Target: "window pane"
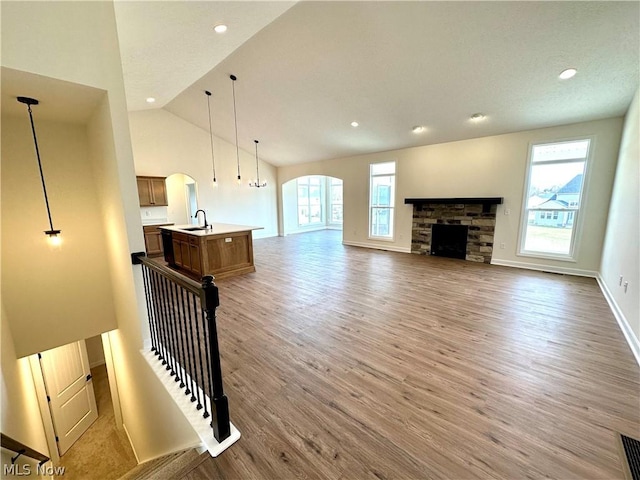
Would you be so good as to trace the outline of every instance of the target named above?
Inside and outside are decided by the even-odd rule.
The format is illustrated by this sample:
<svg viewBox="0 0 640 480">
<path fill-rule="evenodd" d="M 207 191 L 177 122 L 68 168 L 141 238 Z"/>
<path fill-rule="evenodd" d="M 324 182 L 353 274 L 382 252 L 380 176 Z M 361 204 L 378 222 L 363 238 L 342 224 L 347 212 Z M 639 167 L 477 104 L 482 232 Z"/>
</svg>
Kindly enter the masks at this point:
<svg viewBox="0 0 640 480">
<path fill-rule="evenodd" d="M 533 163 L 558 160 L 579 159 L 586 159 L 590 141 L 588 140 L 577 141 L 540 145 L 534 145 L 532 159 Z"/>
<path fill-rule="evenodd" d="M 570 254 L 571 241 L 573 225 L 573 217 L 570 222 L 564 227 L 551 226 L 551 222 L 558 222 L 555 220 L 551 219 L 547 219 L 541 224 L 531 225 L 527 225 L 524 251 L 542 252 L 558 254 Z M 571 214 L 574 212 L 561 212 L 560 216 Z M 545 222 L 550 225 L 544 225 Z"/>
<path fill-rule="evenodd" d="M 312 205 L 310 209 L 310 218 L 309 222 L 312 223 L 319 223 L 322 221 L 321 214 L 321 206 L 319 205 Z"/>
<path fill-rule="evenodd" d="M 388 162 L 384 163 L 371 164 L 371 175 L 390 174 L 395 174 L 395 162 Z"/>
<path fill-rule="evenodd" d="M 392 190 L 394 176 L 384 176 L 380 177 L 372 177 L 371 202 L 371 206 L 392 206 L 393 197 Z"/>
<path fill-rule="evenodd" d="M 341 205 L 332 205 L 331 214 L 331 222 L 334 223 L 342 223 L 343 219 L 343 206 Z"/>
<path fill-rule="evenodd" d="M 544 206 L 551 208 L 561 208 L 568 207 L 573 202 L 578 205 L 584 175 L 585 162 L 574 162 L 554 164 L 532 164 L 529 191 L 529 198 L 527 204 L 527 208 L 544 208 Z"/>
<path fill-rule="evenodd" d="M 371 215 L 371 236 L 391 236 L 392 228 L 392 209 L 388 208 L 383 208 L 373 207 Z"/>
<path fill-rule="evenodd" d="M 298 210 L 299 225 L 304 225 L 309 223 L 309 216 L 308 212 L 309 212 L 307 207 L 299 207 Z"/>
</svg>

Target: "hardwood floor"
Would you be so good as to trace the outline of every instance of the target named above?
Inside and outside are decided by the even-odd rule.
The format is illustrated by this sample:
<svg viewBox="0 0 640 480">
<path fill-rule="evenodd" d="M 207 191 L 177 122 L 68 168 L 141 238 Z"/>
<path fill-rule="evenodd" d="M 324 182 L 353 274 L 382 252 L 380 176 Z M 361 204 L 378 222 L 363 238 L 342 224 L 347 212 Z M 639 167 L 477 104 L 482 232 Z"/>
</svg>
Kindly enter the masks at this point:
<svg viewBox="0 0 640 480">
<path fill-rule="evenodd" d="M 604 479 L 623 478 L 614 432 L 640 437 L 640 371 L 594 279 L 558 275 L 446 259 L 341 246 L 341 232 L 322 232 L 254 241 L 256 273 L 217 281 L 220 291 L 218 326 L 225 385 L 233 421 L 243 438 L 217 458 L 208 458 L 186 475 L 184 479 L 337 479 L 595 478 Z"/>
</svg>

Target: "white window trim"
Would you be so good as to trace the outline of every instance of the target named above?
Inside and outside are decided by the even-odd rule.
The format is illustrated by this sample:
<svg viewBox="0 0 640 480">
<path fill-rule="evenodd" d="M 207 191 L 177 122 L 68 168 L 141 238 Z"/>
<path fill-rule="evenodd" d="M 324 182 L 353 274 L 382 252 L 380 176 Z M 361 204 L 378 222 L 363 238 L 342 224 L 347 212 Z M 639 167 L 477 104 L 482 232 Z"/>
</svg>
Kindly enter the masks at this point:
<svg viewBox="0 0 640 480">
<path fill-rule="evenodd" d="M 368 175 L 369 179 L 368 196 L 368 222 L 367 231 L 369 240 L 388 242 L 395 242 L 396 220 L 396 209 L 395 205 L 397 204 L 397 185 L 398 163 L 396 159 L 388 160 L 377 162 L 369 163 L 369 171 Z M 375 236 L 371 235 L 372 210 L 371 199 L 371 191 L 372 181 L 371 166 L 377 164 L 381 164 L 383 163 L 394 163 L 394 184 L 393 207 L 389 207 L 392 211 L 392 223 L 393 227 L 391 236 Z M 387 176 L 390 174 L 381 174 L 375 176 Z"/>
<path fill-rule="evenodd" d="M 578 262 L 578 255 L 583 228 L 584 218 L 583 212 L 588 208 L 588 198 L 585 194 L 590 177 L 592 158 L 596 142 L 595 135 L 584 135 L 553 140 L 543 140 L 528 142 L 528 152 L 522 199 L 522 204 L 518 237 L 518 250 L 515 256 L 562 261 L 574 263 Z M 545 164 L 562 163 L 569 163 L 573 161 L 585 161 L 583 180 L 580 193 L 580 207 L 564 209 L 563 211 L 572 211 L 574 215 L 574 226 L 572 230 L 570 254 L 558 254 L 528 251 L 524 250 L 525 238 L 525 231 L 528 220 L 528 210 L 556 210 L 551 208 L 543 209 L 527 209 L 528 197 L 528 190 L 531 173 L 533 146 L 567 143 L 581 140 L 589 140 L 589 145 L 586 157 L 582 159 L 570 159 L 544 162 Z"/>
</svg>

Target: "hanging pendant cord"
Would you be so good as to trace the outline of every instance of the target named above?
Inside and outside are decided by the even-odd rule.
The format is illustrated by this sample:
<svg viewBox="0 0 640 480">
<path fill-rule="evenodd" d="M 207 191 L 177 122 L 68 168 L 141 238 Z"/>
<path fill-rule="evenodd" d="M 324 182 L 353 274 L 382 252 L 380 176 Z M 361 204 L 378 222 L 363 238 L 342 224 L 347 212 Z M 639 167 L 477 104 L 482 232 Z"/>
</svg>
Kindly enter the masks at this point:
<svg viewBox="0 0 640 480">
<path fill-rule="evenodd" d="M 50 226 L 51 231 L 55 230 L 54 229 L 52 222 L 47 192 L 43 172 L 38 145 L 31 107 L 32 106 L 28 105 L 28 111 L 30 119 L 31 125 L 34 141 L 36 153 L 42 185 L 46 207 Z"/>
<path fill-rule="evenodd" d="M 234 114 L 235 136 L 236 151 L 237 163 L 237 168 L 238 178 L 240 178 L 240 173 L 239 152 L 238 139 L 237 116 L 236 109 L 235 86 L 235 78 L 232 78 L 232 86 L 233 98 Z"/>
<path fill-rule="evenodd" d="M 213 172 L 214 182 L 216 179 L 216 172 L 215 165 L 214 148 L 213 141 L 212 126 L 211 113 L 210 104 L 210 100 L 211 92 L 207 91 L 205 91 L 206 95 L 208 96 L 207 101 L 208 105 L 209 125 L 210 136 L 211 152 L 213 167 Z"/>
</svg>

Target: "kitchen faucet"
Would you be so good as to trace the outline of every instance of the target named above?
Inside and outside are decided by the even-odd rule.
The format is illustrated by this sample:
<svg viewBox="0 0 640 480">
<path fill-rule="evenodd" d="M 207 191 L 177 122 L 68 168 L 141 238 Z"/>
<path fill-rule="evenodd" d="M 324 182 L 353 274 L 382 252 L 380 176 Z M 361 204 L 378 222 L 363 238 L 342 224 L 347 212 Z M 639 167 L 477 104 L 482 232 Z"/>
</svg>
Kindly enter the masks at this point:
<svg viewBox="0 0 640 480">
<path fill-rule="evenodd" d="M 203 213 L 204 219 L 204 227 L 205 229 L 209 227 L 206 217 L 206 212 L 202 209 L 198 209 L 195 213 L 194 218 L 198 218 L 198 213 L 201 212 Z"/>
</svg>

